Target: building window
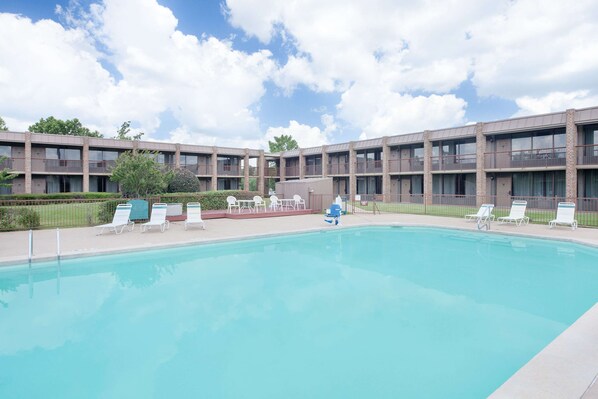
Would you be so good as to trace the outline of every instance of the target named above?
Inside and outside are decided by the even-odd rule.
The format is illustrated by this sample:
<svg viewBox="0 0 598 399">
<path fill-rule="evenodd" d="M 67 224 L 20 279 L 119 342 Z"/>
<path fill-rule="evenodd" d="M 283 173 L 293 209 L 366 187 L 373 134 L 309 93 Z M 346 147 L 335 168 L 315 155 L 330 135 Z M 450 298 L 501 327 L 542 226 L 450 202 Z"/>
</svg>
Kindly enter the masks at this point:
<svg viewBox="0 0 598 399">
<path fill-rule="evenodd" d="M 82 176 L 46 176 L 46 193 L 78 192 L 82 192 Z"/>
<path fill-rule="evenodd" d="M 475 174 L 470 173 L 468 174 L 453 174 L 433 175 L 433 194 L 440 195 L 452 195 L 471 196 L 476 195 L 476 178 Z"/>
<path fill-rule="evenodd" d="M 512 196 L 531 197 L 565 197 L 566 190 L 565 173 L 564 171 L 551 171 L 547 172 L 513 173 L 512 180 Z"/>
</svg>

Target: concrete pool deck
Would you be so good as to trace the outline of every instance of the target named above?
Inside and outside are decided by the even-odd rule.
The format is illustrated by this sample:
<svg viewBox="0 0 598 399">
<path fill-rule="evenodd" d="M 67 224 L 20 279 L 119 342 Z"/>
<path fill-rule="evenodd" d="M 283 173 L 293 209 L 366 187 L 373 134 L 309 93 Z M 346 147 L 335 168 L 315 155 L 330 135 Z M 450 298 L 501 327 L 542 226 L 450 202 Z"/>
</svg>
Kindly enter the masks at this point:
<svg viewBox="0 0 598 399">
<path fill-rule="evenodd" d="M 518 371 L 489 397 L 493 399 L 514 398 L 571 398 L 598 399 L 598 384 L 595 380 L 598 373 L 598 305 L 597 304 Z M 326 230 L 339 228 L 323 223 L 323 216 L 313 214 L 259 219 L 214 219 L 206 221 L 206 230 L 191 228 L 185 232 L 182 222 L 171 222 L 170 229 L 163 233 L 156 229 L 142 234 L 138 225 L 133 232 L 126 231 L 118 235 L 108 233 L 98 236 L 95 228 L 76 228 L 60 229 L 61 257 L 93 256 L 97 254 L 149 249 L 179 245 L 186 245 L 291 233 Z M 424 226 L 452 228 L 477 231 L 477 224 L 456 218 L 401 214 L 358 214 L 343 216 L 341 228 L 378 225 Z M 580 228 L 574 231 L 566 227 L 551 229 L 546 225 L 531 225 L 517 227 L 511 224 L 503 225 L 492 222 L 490 233 L 513 234 L 532 237 L 573 241 L 598 247 L 598 230 Z M 0 232 L 0 266 L 4 265 L 27 262 L 28 254 L 28 231 Z M 56 259 L 56 229 L 33 231 L 33 261 Z"/>
</svg>

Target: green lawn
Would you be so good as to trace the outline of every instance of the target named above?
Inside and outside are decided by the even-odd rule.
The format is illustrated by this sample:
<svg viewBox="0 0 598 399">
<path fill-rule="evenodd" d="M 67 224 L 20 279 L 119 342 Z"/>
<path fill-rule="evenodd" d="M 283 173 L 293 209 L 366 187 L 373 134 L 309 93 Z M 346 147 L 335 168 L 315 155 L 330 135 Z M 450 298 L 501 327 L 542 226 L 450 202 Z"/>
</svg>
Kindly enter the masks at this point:
<svg viewBox="0 0 598 399">
<path fill-rule="evenodd" d="M 391 203 L 375 202 L 375 204 L 371 201 L 366 205 L 362 205 L 357 202 L 354 204 L 356 214 L 361 211 L 372 212 L 375 206 L 376 210 L 385 213 L 393 213 L 424 214 L 434 216 L 456 217 L 462 218 L 467 214 L 476 214 L 479 207 L 473 207 L 454 205 L 428 205 L 409 203 Z M 556 217 L 556 210 L 531 209 L 527 209 L 526 214 L 530 219 L 530 223 L 546 224 Z M 598 212 L 576 212 L 576 219 L 580 226 L 594 227 L 598 227 Z M 508 216 L 510 210 L 506 208 L 495 208 L 492 213 L 497 217 Z"/>
<path fill-rule="evenodd" d="M 40 228 L 75 227 L 88 226 L 92 226 L 100 224 L 98 220 L 98 213 L 101 202 L 76 202 L 71 203 L 65 203 L 41 205 L 29 205 L 9 208 L 16 209 L 21 209 L 24 207 L 36 211 L 40 216 Z"/>
</svg>

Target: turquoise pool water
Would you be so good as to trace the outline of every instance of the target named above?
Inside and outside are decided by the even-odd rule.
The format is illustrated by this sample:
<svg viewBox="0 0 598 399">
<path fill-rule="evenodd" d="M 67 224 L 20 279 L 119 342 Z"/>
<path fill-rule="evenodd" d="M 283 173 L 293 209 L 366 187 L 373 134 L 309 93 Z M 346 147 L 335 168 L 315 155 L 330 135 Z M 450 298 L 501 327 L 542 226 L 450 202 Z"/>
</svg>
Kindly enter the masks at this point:
<svg viewBox="0 0 598 399">
<path fill-rule="evenodd" d="M 598 301 L 598 250 L 574 244 L 440 229 L 382 227 L 340 230 L 219 244 L 68 260 L 0 269 L 0 398 L 418 398 L 484 398 Z"/>
</svg>

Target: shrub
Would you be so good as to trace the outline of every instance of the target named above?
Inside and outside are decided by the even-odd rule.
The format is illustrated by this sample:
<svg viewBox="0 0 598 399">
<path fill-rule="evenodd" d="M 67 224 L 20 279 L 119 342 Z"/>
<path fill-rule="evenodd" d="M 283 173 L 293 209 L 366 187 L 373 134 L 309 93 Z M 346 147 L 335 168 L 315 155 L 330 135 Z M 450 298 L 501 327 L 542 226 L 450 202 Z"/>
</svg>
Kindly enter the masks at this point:
<svg viewBox="0 0 598 399">
<path fill-rule="evenodd" d="M 124 200 L 112 200 L 106 201 L 99 205 L 98 215 L 98 219 L 101 224 L 104 224 L 112 222 L 115 210 L 118 204 L 124 203 L 127 201 L 123 199 Z"/>
<path fill-rule="evenodd" d="M 173 175 L 168 186 L 168 193 L 190 193 L 199 192 L 200 186 L 199 181 L 192 171 L 184 168 L 181 168 L 174 170 Z"/>
<path fill-rule="evenodd" d="M 17 221 L 20 226 L 30 229 L 38 228 L 40 225 L 40 217 L 39 213 L 32 209 L 26 208 L 22 208 L 17 210 Z"/>
<path fill-rule="evenodd" d="M 8 208 L 0 208 L 0 230 L 12 230 L 16 229 L 16 222 L 14 219 L 14 213 L 12 209 Z"/>
<path fill-rule="evenodd" d="M 45 200 L 66 199 L 94 199 L 117 198 L 121 197 L 121 193 L 111 193 L 89 192 L 84 193 L 81 192 L 77 193 L 63 193 L 41 194 L 20 194 L 4 195 L 0 195 L 0 200 L 37 200 L 41 199 Z"/>
<path fill-rule="evenodd" d="M 23 207 L 24 208 L 0 208 L 0 230 L 16 230 L 20 228 L 33 229 L 38 228 L 41 224 L 41 219 L 39 213 L 32 209 Z"/>
<path fill-rule="evenodd" d="M 173 203 L 201 202 L 202 210 L 218 210 L 227 209 L 226 197 L 231 195 L 236 197 L 238 199 L 252 199 L 256 195 L 262 195 L 256 191 L 226 190 L 228 191 L 208 191 L 196 193 L 181 193 L 165 194 L 152 199 L 152 203 L 156 202 Z"/>
</svg>

